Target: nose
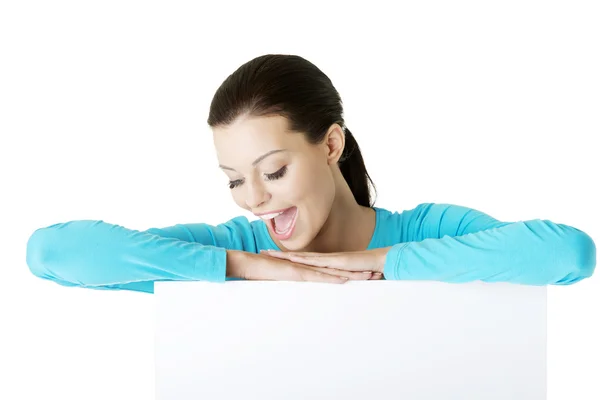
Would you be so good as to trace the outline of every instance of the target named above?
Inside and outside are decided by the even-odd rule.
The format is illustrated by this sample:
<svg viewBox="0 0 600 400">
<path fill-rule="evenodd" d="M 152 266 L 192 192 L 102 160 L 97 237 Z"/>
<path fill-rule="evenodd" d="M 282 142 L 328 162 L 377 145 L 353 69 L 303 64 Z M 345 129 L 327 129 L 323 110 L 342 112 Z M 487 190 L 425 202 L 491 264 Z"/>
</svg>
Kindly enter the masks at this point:
<svg viewBox="0 0 600 400">
<path fill-rule="evenodd" d="M 249 181 L 246 186 L 247 188 L 246 199 L 246 203 L 249 208 L 253 210 L 257 209 L 265 202 L 270 198 L 269 194 L 265 189 L 264 185 L 260 182 L 254 183 Z"/>
</svg>

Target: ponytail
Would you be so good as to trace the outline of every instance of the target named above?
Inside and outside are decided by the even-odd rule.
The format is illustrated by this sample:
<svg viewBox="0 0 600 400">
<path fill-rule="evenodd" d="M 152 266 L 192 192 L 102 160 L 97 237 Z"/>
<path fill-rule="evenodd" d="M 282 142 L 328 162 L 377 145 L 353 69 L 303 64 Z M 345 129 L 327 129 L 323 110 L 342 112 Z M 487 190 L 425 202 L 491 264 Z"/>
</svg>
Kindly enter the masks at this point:
<svg viewBox="0 0 600 400">
<path fill-rule="evenodd" d="M 249 114 L 255 117 L 271 115 L 280 115 L 286 117 L 291 131 L 303 133 L 310 144 L 321 144 L 332 123 L 337 123 L 343 128 L 346 138 L 345 147 L 338 163 L 340 169 L 358 204 L 367 207 L 372 207 L 369 186 L 369 181 L 375 187 L 366 170 L 359 146 L 351 133 L 345 126 L 342 100 L 330 79 L 314 64 L 302 57 L 296 55 L 276 54 L 264 54 L 245 63 L 228 76 L 215 93 L 211 102 L 207 123 L 211 127 L 230 125 L 238 116 Z"/>
<path fill-rule="evenodd" d="M 372 207 L 371 197 L 369 187 L 369 182 L 375 187 L 367 171 L 360 149 L 356 140 L 348 128 L 344 127 L 345 137 L 345 146 L 339 162 L 340 169 L 344 178 L 349 186 L 358 204 L 367 207 Z"/>
</svg>

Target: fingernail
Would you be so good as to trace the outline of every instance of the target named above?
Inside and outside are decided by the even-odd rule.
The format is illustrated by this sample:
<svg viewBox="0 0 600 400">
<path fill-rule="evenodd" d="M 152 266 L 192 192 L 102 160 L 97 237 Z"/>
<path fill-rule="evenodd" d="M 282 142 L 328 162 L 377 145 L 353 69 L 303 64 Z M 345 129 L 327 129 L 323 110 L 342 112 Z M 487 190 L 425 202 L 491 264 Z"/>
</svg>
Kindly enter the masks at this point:
<svg viewBox="0 0 600 400">
<path fill-rule="evenodd" d="M 363 271 L 363 274 L 372 274 L 372 271 Z"/>
</svg>

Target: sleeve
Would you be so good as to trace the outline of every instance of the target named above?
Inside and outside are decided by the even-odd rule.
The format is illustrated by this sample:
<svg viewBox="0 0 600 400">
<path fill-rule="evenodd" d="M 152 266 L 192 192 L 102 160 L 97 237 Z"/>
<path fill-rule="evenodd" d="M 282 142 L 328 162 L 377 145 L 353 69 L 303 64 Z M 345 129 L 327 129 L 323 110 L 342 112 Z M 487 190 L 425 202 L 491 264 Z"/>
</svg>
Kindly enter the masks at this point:
<svg viewBox="0 0 600 400">
<path fill-rule="evenodd" d="M 96 289 L 131 290 L 149 293 L 154 293 L 154 281 L 175 280 L 199 280 L 221 282 L 226 281 L 226 249 L 256 251 L 253 233 L 248 220 L 243 217 L 238 217 L 217 226 L 205 224 L 180 224 L 163 228 L 151 228 L 145 231 L 134 230 L 99 220 L 78 220 L 55 224 L 35 231 L 28 239 L 26 261 L 31 272 L 38 277 L 53 281 L 64 286 L 74 286 Z"/>
<path fill-rule="evenodd" d="M 422 203 L 412 210 L 401 213 L 400 230 L 404 240 L 392 246 L 387 254 L 384 269 L 384 277 L 389 280 L 433 280 L 457 283 L 479 280 L 486 282 L 505 282 L 532 285 L 543 285 L 550 284 L 561 285 L 572 284 L 592 275 L 596 264 L 596 247 L 591 237 L 581 230 L 567 225 L 539 219 L 514 222 L 501 222 L 477 210 L 450 204 Z"/>
</svg>

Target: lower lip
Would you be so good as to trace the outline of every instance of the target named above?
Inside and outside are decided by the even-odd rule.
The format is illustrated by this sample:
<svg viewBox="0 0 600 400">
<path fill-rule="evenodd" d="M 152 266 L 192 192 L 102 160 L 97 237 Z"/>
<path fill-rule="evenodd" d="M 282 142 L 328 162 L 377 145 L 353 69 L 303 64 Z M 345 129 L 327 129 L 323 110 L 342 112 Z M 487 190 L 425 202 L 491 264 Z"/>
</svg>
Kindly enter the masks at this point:
<svg viewBox="0 0 600 400">
<path fill-rule="evenodd" d="M 274 225 L 274 219 L 269 220 L 269 225 L 271 229 L 271 230 L 276 238 L 281 241 L 289 239 L 292 235 L 294 231 L 298 215 L 298 210 L 296 207 L 296 211 L 294 216 L 294 220 L 293 220 L 289 229 L 286 233 L 281 234 L 276 232 Z"/>
</svg>

